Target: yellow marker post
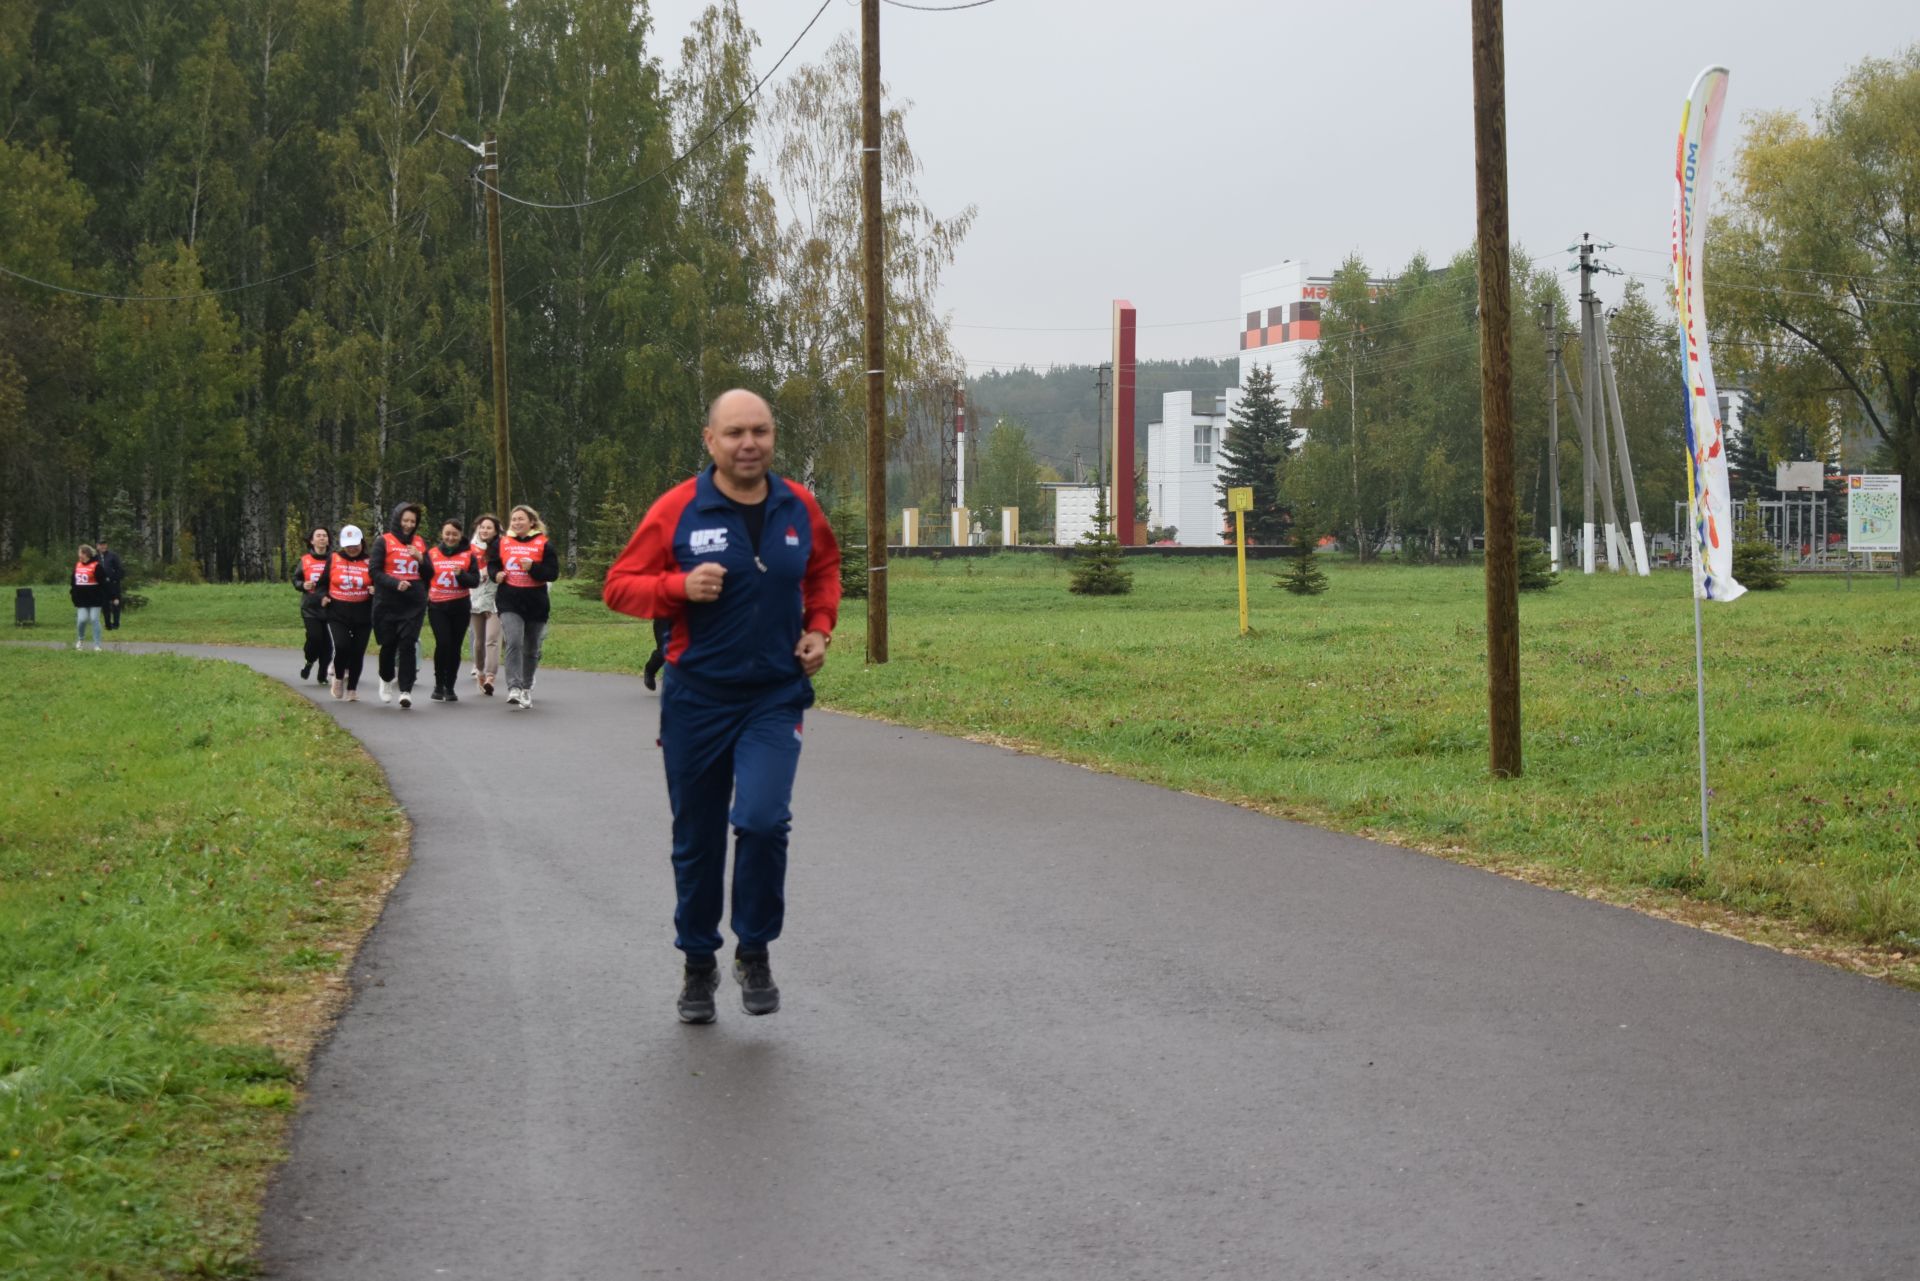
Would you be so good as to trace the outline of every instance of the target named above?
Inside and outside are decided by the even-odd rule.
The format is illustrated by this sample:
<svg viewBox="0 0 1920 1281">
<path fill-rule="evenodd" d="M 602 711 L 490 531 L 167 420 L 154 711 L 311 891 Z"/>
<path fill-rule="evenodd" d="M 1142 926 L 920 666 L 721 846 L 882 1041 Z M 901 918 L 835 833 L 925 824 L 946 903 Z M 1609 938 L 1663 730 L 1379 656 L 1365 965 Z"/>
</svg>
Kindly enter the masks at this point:
<svg viewBox="0 0 1920 1281">
<path fill-rule="evenodd" d="M 1249 619 L 1246 566 L 1246 546 L 1244 526 L 1244 515 L 1253 508 L 1253 491 L 1251 487 L 1235 487 L 1228 490 L 1228 508 L 1234 513 L 1238 571 L 1240 632 L 1244 636 L 1249 630 Z"/>
</svg>

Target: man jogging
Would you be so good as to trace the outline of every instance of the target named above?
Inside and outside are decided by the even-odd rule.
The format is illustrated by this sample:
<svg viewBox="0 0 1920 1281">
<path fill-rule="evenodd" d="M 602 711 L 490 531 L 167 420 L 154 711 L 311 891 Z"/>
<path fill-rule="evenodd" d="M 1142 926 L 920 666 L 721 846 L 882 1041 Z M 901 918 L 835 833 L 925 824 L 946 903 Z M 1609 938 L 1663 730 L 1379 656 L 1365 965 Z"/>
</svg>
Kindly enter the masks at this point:
<svg viewBox="0 0 1920 1281">
<path fill-rule="evenodd" d="M 379 695 L 382 703 L 392 701 L 397 690 L 399 708 L 410 709 L 418 662 L 418 644 L 429 596 L 425 575 L 426 541 L 417 534 L 424 512 L 418 504 L 403 503 L 394 508 L 389 527 L 374 544 L 369 559 L 374 589 L 372 616 L 374 637 L 380 648 L 378 659 Z"/>
<path fill-rule="evenodd" d="M 735 834 L 731 927 L 737 941 L 734 970 L 748 1014 L 770 1014 L 780 1005 L 767 950 L 782 930 L 791 794 L 799 757 L 804 710 L 814 702 L 811 678 L 824 664 L 840 601 L 840 554 L 829 523 L 811 492 L 770 472 L 776 431 L 768 402 L 746 390 L 732 390 L 712 403 L 702 437 L 714 463 L 655 502 L 605 579 L 603 597 L 610 608 L 638 618 L 670 620 L 660 731 L 672 816 L 672 857 L 677 888 L 676 943 L 686 959 L 678 1016 L 689 1024 L 713 1021 L 729 823 Z"/>
</svg>

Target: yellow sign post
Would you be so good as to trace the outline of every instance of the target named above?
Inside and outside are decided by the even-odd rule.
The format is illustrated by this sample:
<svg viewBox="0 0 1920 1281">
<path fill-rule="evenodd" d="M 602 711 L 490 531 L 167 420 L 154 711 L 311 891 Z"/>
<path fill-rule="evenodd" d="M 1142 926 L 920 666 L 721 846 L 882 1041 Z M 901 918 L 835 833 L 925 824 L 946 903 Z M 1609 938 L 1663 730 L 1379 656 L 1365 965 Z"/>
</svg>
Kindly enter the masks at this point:
<svg viewBox="0 0 1920 1281">
<path fill-rule="evenodd" d="M 1234 513 L 1237 556 L 1239 596 L 1239 622 L 1241 635 L 1245 635 L 1249 630 L 1249 619 L 1246 566 L 1246 546 L 1244 524 L 1245 513 L 1253 508 L 1253 492 L 1251 487 L 1235 487 L 1228 490 L 1228 508 Z"/>
</svg>

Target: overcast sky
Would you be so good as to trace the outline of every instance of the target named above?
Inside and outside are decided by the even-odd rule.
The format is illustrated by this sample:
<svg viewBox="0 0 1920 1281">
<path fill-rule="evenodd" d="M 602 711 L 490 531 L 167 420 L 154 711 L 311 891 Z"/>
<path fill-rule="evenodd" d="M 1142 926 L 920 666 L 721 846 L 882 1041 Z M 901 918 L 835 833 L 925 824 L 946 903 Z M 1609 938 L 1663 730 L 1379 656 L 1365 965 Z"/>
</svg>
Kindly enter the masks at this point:
<svg viewBox="0 0 1920 1281">
<path fill-rule="evenodd" d="M 1467 0 L 998 0 L 979 8 L 939 14 L 883 7 L 883 73 L 895 98 L 909 98 L 908 137 L 924 167 L 921 194 L 938 213 L 976 203 L 979 217 L 942 289 L 959 346 L 973 369 L 1105 360 L 1111 299 L 1126 296 L 1139 307 L 1141 357 L 1224 356 L 1237 350 L 1240 273 L 1294 258 L 1326 273 L 1353 251 L 1388 273 L 1419 249 L 1442 262 L 1474 240 L 1471 57 Z M 1608 257 L 1625 270 L 1663 278 L 1671 207 L 1671 169 L 1681 103 L 1697 71 L 1715 61 L 1731 68 L 1725 172 L 1743 113 L 1757 109 L 1810 110 L 1855 63 L 1920 41 L 1917 0 L 1616 0 L 1604 5 L 1508 0 L 1506 16 L 1511 223 L 1515 238 L 1537 257 L 1561 266 L 1583 230 L 1620 245 Z M 770 66 L 815 10 L 814 0 L 740 0 L 744 19 L 761 34 L 758 67 Z M 842 31 L 858 32 L 858 4 L 837 0 L 794 56 L 813 58 Z M 704 0 L 652 0 L 665 61 Z"/>
</svg>

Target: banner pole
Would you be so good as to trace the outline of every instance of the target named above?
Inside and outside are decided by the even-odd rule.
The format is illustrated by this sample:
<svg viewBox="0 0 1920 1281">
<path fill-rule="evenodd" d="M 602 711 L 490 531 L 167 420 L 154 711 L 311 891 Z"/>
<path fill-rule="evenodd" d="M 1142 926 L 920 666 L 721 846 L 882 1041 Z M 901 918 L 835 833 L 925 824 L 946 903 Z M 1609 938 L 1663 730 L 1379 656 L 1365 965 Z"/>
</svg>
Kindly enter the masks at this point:
<svg viewBox="0 0 1920 1281">
<path fill-rule="evenodd" d="M 1705 695 L 1701 597 L 1696 589 L 1693 602 L 1696 658 L 1696 679 L 1702 865 L 1703 873 L 1710 865 L 1709 821 L 1709 800 L 1707 766 L 1706 713 Z"/>
</svg>

